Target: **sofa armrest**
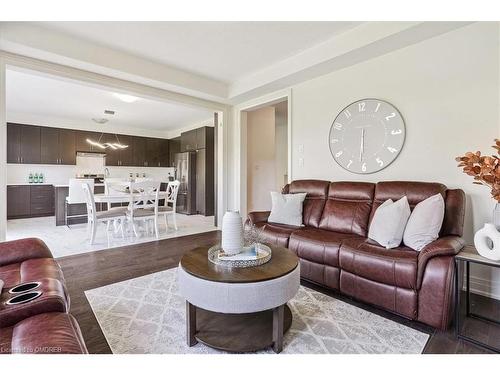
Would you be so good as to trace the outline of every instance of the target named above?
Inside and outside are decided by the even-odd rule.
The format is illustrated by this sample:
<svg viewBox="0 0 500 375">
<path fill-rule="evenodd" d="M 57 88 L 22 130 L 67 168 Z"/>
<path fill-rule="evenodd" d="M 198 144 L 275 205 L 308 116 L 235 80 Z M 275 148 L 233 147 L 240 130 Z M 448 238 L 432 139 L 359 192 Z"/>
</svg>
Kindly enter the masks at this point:
<svg viewBox="0 0 500 375">
<path fill-rule="evenodd" d="M 465 242 L 463 238 L 458 236 L 446 236 L 437 239 L 423 248 L 420 252 L 418 258 L 418 268 L 417 288 L 420 288 L 422 281 L 424 272 L 427 264 L 429 260 L 435 257 L 440 256 L 454 256 L 465 246 Z"/>
<path fill-rule="evenodd" d="M 38 258 L 54 258 L 46 245 L 42 240 L 35 238 L 27 238 L 18 240 L 4 242 L 0 242 L 0 266 L 16 263 L 19 263 L 29 259 Z"/>
<path fill-rule="evenodd" d="M 267 222 L 268 218 L 270 215 L 270 211 L 256 211 L 248 214 L 248 220 L 250 224 L 255 224 L 265 222 Z"/>
</svg>

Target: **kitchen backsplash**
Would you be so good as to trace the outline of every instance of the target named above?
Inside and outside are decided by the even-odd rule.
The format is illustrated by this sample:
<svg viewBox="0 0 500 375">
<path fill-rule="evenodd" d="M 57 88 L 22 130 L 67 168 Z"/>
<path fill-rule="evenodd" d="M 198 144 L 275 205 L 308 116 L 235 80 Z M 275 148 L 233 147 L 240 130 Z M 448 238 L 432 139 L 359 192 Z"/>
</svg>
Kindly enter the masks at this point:
<svg viewBox="0 0 500 375">
<path fill-rule="evenodd" d="M 71 166 L 57 165 L 7 164 L 7 184 L 21 184 L 28 183 L 29 173 L 43 173 L 45 183 L 58 184 L 68 184 L 70 178 L 74 178 L 77 174 L 90 173 L 104 174 L 104 164 L 101 169 L 95 170 L 91 170 L 72 165 Z M 169 173 L 175 177 L 175 169 L 170 167 L 166 168 L 157 167 L 153 168 L 141 167 L 108 167 L 110 173 L 110 177 L 125 178 L 129 177 L 130 172 L 134 174 L 139 173 L 141 177 L 144 172 L 148 178 L 152 178 L 167 182 Z"/>
</svg>

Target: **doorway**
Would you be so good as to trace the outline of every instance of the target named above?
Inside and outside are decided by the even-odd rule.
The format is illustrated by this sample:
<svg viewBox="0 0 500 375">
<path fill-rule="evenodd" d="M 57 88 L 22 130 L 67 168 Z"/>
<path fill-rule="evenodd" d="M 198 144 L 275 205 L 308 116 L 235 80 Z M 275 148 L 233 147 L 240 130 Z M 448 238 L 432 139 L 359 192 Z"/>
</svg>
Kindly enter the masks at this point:
<svg viewBox="0 0 500 375">
<path fill-rule="evenodd" d="M 288 99 L 246 111 L 246 169 L 247 173 L 246 180 L 246 204 L 247 212 L 256 211 L 267 211 L 271 209 L 271 191 L 280 191 L 288 181 L 288 157 L 289 153 L 288 146 Z"/>
</svg>

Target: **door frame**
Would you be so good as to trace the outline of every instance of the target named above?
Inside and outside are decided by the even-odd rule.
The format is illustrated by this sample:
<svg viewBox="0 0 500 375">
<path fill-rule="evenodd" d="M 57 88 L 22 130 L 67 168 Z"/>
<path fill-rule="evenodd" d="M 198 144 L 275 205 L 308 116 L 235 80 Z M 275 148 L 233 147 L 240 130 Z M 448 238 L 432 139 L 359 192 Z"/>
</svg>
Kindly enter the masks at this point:
<svg viewBox="0 0 500 375">
<path fill-rule="evenodd" d="M 235 179 L 234 189 L 235 191 L 233 204 L 243 217 L 246 217 L 247 213 L 247 112 L 253 110 L 272 105 L 287 100 L 287 118 L 288 158 L 288 182 L 292 181 L 292 141 L 293 137 L 292 130 L 292 89 L 288 88 L 239 104 L 234 107 L 234 117 L 235 155 L 236 157 L 234 179 Z"/>
<path fill-rule="evenodd" d="M 217 167 L 217 190 L 215 196 L 218 212 L 217 216 L 221 217 L 227 206 L 228 188 L 227 180 L 228 176 L 224 171 L 227 161 L 227 136 L 228 122 L 231 106 L 223 103 L 203 99 L 133 82 L 59 64 L 11 53 L 0 50 L 0 242 L 6 240 L 7 219 L 6 205 L 7 201 L 6 186 L 7 182 L 6 141 L 6 71 L 10 69 L 17 70 L 27 70 L 41 74 L 55 76 L 59 78 L 79 81 L 85 84 L 116 90 L 119 92 L 144 98 L 185 105 L 206 108 L 214 112 L 222 113 L 222 119 L 218 128 L 217 152 L 219 156 Z"/>
</svg>

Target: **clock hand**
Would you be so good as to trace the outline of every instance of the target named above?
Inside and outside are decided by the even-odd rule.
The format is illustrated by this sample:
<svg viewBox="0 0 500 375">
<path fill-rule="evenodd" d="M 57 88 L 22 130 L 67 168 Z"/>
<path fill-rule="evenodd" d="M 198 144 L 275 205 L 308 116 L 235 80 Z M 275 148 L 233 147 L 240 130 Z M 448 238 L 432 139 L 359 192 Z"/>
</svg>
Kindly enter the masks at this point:
<svg viewBox="0 0 500 375">
<path fill-rule="evenodd" d="M 363 127 L 361 130 L 361 137 L 360 152 L 359 159 L 360 163 L 362 161 L 362 157 L 364 152 L 364 136 L 365 130 Z"/>
</svg>

